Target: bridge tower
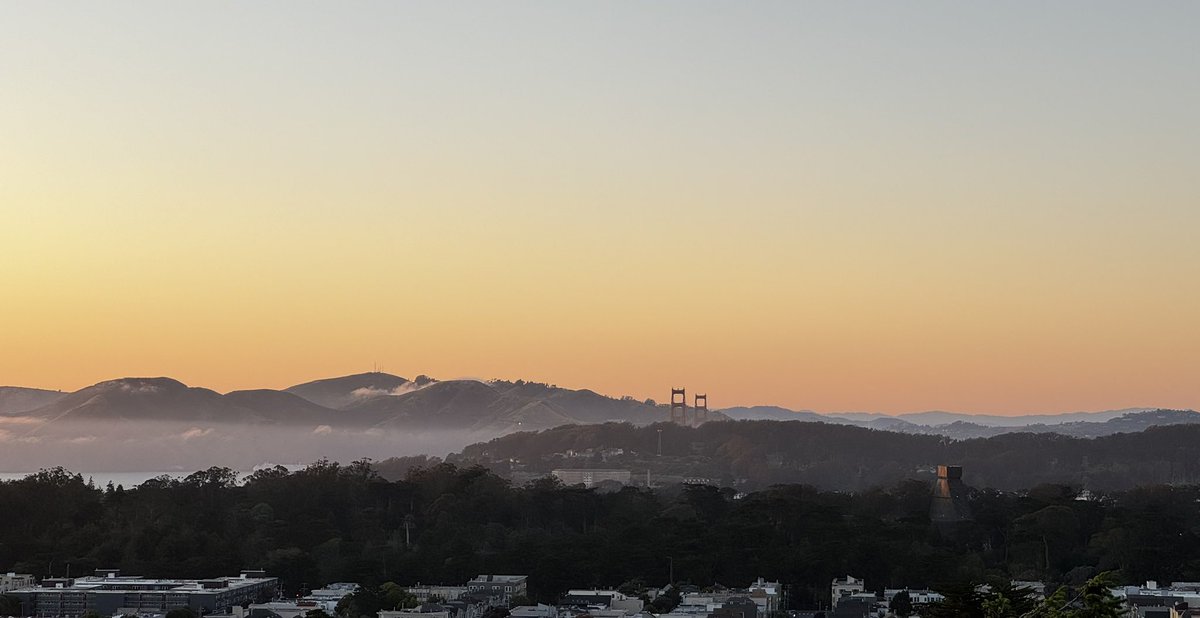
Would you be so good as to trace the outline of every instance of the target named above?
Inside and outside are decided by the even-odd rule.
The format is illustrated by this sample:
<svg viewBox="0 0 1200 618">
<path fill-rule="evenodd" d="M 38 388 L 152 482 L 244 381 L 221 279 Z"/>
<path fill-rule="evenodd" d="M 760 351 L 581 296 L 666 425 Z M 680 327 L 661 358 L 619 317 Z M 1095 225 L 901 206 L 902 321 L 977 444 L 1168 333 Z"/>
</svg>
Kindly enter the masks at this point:
<svg viewBox="0 0 1200 618">
<path fill-rule="evenodd" d="M 687 410 L 685 389 L 680 389 L 672 388 L 671 395 L 671 400 L 670 419 L 672 423 L 683 425 L 687 425 Z"/>
<path fill-rule="evenodd" d="M 694 405 L 693 424 L 697 426 L 708 421 L 708 411 L 706 394 L 696 394 L 694 397 L 695 407 Z"/>
</svg>

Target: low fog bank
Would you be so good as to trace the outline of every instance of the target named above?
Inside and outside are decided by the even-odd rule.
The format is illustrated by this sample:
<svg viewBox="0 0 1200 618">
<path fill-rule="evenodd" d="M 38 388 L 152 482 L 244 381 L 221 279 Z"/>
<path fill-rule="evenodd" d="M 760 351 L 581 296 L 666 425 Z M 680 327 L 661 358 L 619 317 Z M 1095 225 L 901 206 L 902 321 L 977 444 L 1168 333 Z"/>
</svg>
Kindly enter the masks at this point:
<svg viewBox="0 0 1200 618">
<path fill-rule="evenodd" d="M 44 425 L 40 420 L 23 417 L 0 418 L 0 472 L 29 472 L 56 466 L 79 472 L 97 471 L 116 472 L 171 471 L 189 472 L 217 465 L 245 471 L 263 464 L 306 464 L 322 458 L 344 462 L 365 458 L 376 459 L 424 454 L 440 456 L 460 450 L 469 444 L 495 437 L 464 432 L 407 432 L 390 430 L 333 428 L 327 425 L 305 426 L 253 426 L 215 423 L 137 422 L 126 421 L 53 423 Z"/>
</svg>

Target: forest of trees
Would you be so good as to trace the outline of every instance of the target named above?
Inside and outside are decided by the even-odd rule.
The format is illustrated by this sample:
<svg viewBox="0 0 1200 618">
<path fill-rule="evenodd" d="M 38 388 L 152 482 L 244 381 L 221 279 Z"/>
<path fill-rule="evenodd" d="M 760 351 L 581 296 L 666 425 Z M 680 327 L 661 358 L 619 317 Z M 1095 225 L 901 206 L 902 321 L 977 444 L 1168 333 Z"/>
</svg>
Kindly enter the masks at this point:
<svg viewBox="0 0 1200 618">
<path fill-rule="evenodd" d="M 937 464 L 963 465 L 965 483 L 976 487 L 1018 491 L 1046 483 L 1076 484 L 1092 490 L 1123 490 L 1150 484 L 1200 484 L 1200 458 L 1195 457 L 1195 445 L 1200 443 L 1200 424 L 1153 427 L 1144 431 L 1093 438 L 1076 438 L 1044 433 L 1014 433 L 987 438 L 952 440 L 941 436 L 908 434 L 823 423 L 787 421 L 726 421 L 708 423 L 695 428 L 663 423 L 642 427 L 621 423 L 564 426 L 541 432 L 516 433 L 472 446 L 447 459 L 460 465 L 483 464 L 503 475 L 514 469 L 543 473 L 559 467 L 601 467 L 630 469 L 637 476 L 645 473 L 710 478 L 720 485 L 761 489 L 778 483 L 803 483 L 830 490 L 859 491 L 912 478 L 932 479 Z M 566 450 L 619 449 L 626 454 L 603 461 L 561 457 Z M 661 430 L 662 455 L 656 454 Z"/>
<path fill-rule="evenodd" d="M 1200 580 L 1200 490 L 1194 487 L 1144 487 L 1084 502 L 1070 486 L 1044 485 L 1019 494 L 975 490 L 969 499 L 975 520 L 948 536 L 929 521 L 931 489 L 927 482 L 907 481 L 854 494 L 822 491 L 803 485 L 775 486 L 737 499 L 732 490 L 701 486 L 601 491 L 562 486 L 548 479 L 517 488 L 481 467 L 458 468 L 448 464 L 412 469 L 402 481 L 385 481 L 365 460 L 344 466 L 322 460 L 295 474 L 279 468 L 256 472 L 239 484 L 235 472 L 217 467 L 178 480 L 152 479 L 135 488 L 92 487 L 80 476 L 55 468 L 0 485 L 5 524 L 0 527 L 0 570 L 62 575 L 67 562 L 74 573 L 109 567 L 152 577 L 206 577 L 237 573 L 242 568 L 263 568 L 280 579 L 286 595 L 333 581 L 417 583 L 461 583 L 480 573 L 528 573 L 531 597 L 549 601 L 569 587 L 616 586 L 634 578 L 665 585 L 671 559 L 677 580 L 700 584 L 745 585 L 760 575 L 790 584 L 794 602 L 801 606 L 827 597 L 829 580 L 848 573 L 864 578 L 874 587 L 935 587 L 1009 577 L 1079 583 L 1104 570 L 1124 581 Z"/>
</svg>

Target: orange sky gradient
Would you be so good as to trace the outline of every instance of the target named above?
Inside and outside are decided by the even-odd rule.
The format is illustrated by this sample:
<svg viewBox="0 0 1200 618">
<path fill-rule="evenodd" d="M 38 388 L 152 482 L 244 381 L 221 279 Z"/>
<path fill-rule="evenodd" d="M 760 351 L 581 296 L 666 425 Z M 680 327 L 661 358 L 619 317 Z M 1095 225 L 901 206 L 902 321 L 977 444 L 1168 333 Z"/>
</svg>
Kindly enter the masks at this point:
<svg viewBox="0 0 1200 618">
<path fill-rule="evenodd" d="M 8 5 L 0 8 L 0 366 L 0 384 L 73 390 L 114 376 L 164 375 L 219 390 L 272 387 L 382 367 L 402 376 L 522 378 L 664 401 L 673 385 L 708 393 L 711 406 L 771 404 L 822 411 L 1037 413 L 1147 406 L 1200 408 L 1200 115 L 1200 50 L 1189 27 L 1200 14 L 1197 4 L 1015 3 L 992 7 L 759 3 L 543 5 L 539 4 L 389 4 Z"/>
</svg>

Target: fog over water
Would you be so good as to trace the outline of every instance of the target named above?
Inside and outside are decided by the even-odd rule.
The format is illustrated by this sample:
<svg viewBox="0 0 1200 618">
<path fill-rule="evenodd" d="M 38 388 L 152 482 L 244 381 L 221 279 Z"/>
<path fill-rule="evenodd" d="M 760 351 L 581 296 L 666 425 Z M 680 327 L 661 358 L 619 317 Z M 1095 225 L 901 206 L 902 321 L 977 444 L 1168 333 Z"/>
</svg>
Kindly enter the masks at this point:
<svg viewBox="0 0 1200 618">
<path fill-rule="evenodd" d="M 98 483 L 115 475 L 133 473 L 141 480 L 163 474 L 186 474 L 213 466 L 221 466 L 243 471 L 270 464 L 303 465 L 323 458 L 345 462 L 366 458 L 378 460 L 390 457 L 420 454 L 444 455 L 485 437 L 467 432 L 430 431 L 424 432 L 393 431 L 374 428 L 335 428 L 327 425 L 307 426 L 258 426 L 238 424 L 149 421 L 143 422 L 117 421 L 38 424 L 17 417 L 0 420 L 0 478 L 19 478 L 38 469 L 59 466 L 78 472 L 90 471 Z"/>
</svg>

